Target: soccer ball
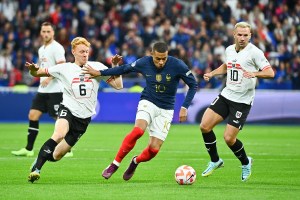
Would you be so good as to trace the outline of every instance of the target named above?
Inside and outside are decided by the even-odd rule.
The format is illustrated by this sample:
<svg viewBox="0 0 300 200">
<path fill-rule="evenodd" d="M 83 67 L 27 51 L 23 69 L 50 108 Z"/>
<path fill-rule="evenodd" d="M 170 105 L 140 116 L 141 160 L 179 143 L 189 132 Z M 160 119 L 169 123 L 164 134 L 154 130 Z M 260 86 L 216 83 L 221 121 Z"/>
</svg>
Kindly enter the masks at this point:
<svg viewBox="0 0 300 200">
<path fill-rule="evenodd" d="M 196 179 L 196 172 L 191 166 L 185 165 L 181 165 L 183 166 L 178 167 L 175 172 L 175 178 L 176 182 L 180 185 L 190 185 L 194 183 Z"/>
</svg>

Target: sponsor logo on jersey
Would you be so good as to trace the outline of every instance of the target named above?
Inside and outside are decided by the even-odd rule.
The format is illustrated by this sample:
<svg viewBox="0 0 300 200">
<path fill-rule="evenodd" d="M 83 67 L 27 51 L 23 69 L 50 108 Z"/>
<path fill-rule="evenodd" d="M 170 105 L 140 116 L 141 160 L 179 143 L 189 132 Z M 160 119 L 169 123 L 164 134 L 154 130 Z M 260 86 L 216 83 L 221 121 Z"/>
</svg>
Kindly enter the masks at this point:
<svg viewBox="0 0 300 200">
<path fill-rule="evenodd" d="M 80 74 L 79 76 L 80 82 L 84 82 L 84 74 Z"/>
<path fill-rule="evenodd" d="M 136 61 L 132 63 L 131 66 L 131 67 L 135 67 L 136 63 Z"/>
<path fill-rule="evenodd" d="M 161 74 L 156 74 L 156 79 L 159 83 L 162 79 L 162 78 Z"/>
</svg>

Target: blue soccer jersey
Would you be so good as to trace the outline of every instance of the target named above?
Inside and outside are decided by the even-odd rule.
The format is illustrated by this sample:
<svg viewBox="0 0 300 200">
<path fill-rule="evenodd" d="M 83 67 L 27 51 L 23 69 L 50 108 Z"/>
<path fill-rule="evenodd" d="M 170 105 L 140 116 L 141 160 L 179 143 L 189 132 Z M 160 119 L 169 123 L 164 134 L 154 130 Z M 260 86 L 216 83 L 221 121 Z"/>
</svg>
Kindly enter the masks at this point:
<svg viewBox="0 0 300 200">
<path fill-rule="evenodd" d="M 174 109 L 175 97 L 180 79 L 182 79 L 189 87 L 188 91 L 182 106 L 188 108 L 196 92 L 197 88 L 197 84 L 195 79 L 191 71 L 189 70 L 187 65 L 181 60 L 171 56 L 169 56 L 163 68 L 159 69 L 155 67 L 152 56 L 145 56 L 130 64 L 126 64 L 121 66 L 104 70 L 101 70 L 101 75 L 105 76 L 114 75 L 120 75 L 132 72 L 136 72 L 142 74 L 146 80 L 146 86 L 143 91 L 141 95 L 141 99 L 147 100 L 153 103 L 160 108 L 169 110 Z"/>
</svg>

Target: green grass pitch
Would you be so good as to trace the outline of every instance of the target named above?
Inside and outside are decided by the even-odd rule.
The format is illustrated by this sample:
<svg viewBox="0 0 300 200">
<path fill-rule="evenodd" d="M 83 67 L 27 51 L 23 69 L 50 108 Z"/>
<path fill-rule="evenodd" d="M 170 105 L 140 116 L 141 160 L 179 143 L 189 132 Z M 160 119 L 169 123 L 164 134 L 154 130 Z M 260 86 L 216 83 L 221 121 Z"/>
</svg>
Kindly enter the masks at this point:
<svg viewBox="0 0 300 200">
<path fill-rule="evenodd" d="M 1 135 L 0 146 L 0 185 L 0 199 L 107 199 L 184 199 L 219 199 L 246 199 L 300 199 L 300 126 L 262 126 L 246 125 L 239 135 L 239 139 L 243 142 L 248 155 L 254 158 L 252 175 L 249 181 L 244 183 L 240 179 L 241 171 L 240 164 L 223 140 L 224 124 L 214 129 L 217 136 L 219 155 L 224 161 L 225 167 L 217 170 L 209 177 L 201 177 L 201 173 L 206 167 L 209 158 L 204 146 L 198 125 L 191 125 L 177 124 L 172 126 L 167 139 L 157 157 L 146 163 L 141 163 L 132 179 L 127 182 L 121 178 L 133 156 L 139 154 L 148 143 L 148 132 L 143 136 L 132 151 L 123 161 L 118 171 L 108 180 L 101 178 L 101 172 L 113 159 L 124 137 L 131 129 L 133 125 L 125 124 L 99 124 L 91 123 L 86 133 L 74 148 L 74 157 L 62 159 L 61 161 L 54 163 L 47 162 L 42 170 L 41 177 L 36 183 L 32 184 L 27 181 L 30 166 L 35 158 L 16 157 L 9 152 L 24 147 L 27 133 L 27 124 L 12 124 L 0 124 Z M 176 168 L 183 164 L 190 165 L 196 170 L 197 178 L 193 185 L 181 186 L 174 181 L 174 173 Z M 34 150 L 36 154 L 44 141 L 49 138 L 53 130 L 53 124 L 40 124 L 40 130 Z"/>
</svg>

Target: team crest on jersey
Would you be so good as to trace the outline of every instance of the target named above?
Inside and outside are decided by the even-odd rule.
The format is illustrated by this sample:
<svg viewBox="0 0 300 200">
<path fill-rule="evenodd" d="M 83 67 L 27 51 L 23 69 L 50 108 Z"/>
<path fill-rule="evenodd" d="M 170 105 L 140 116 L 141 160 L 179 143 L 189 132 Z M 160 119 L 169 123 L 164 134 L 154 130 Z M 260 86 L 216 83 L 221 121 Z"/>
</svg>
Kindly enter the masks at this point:
<svg viewBox="0 0 300 200">
<path fill-rule="evenodd" d="M 80 82 L 84 82 L 84 74 L 80 74 L 79 76 Z"/>
<path fill-rule="evenodd" d="M 171 80 L 171 75 L 169 74 L 166 75 L 166 79 L 169 83 Z"/>
<path fill-rule="evenodd" d="M 156 74 L 156 79 L 159 83 L 162 79 L 162 78 L 161 74 Z"/>
<path fill-rule="evenodd" d="M 237 118 L 241 118 L 242 114 L 242 112 L 238 111 L 237 110 L 235 117 Z"/>
</svg>

